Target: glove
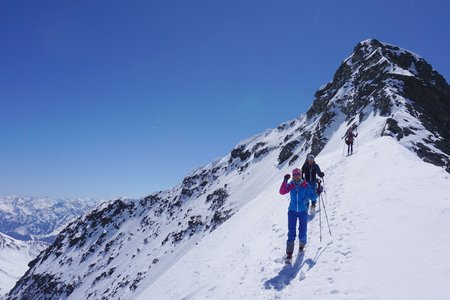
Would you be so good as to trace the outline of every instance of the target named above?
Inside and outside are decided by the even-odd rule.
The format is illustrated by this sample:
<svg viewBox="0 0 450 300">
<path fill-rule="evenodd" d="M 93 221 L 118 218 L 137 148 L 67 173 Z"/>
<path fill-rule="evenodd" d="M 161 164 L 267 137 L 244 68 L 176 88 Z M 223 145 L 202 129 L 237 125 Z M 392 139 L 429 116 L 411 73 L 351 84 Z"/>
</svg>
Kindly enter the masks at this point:
<svg viewBox="0 0 450 300">
<path fill-rule="evenodd" d="M 291 175 L 290 174 L 286 174 L 284 177 L 284 181 L 288 181 L 290 179 Z"/>
<path fill-rule="evenodd" d="M 321 186 L 319 186 L 316 191 L 317 195 L 320 195 L 323 191 L 323 187 Z"/>
<path fill-rule="evenodd" d="M 321 177 L 324 177 L 325 174 L 322 172 L 318 175 Z"/>
<path fill-rule="evenodd" d="M 307 181 L 302 179 L 301 180 L 300 186 L 304 188 L 308 187 L 307 186 Z"/>
</svg>

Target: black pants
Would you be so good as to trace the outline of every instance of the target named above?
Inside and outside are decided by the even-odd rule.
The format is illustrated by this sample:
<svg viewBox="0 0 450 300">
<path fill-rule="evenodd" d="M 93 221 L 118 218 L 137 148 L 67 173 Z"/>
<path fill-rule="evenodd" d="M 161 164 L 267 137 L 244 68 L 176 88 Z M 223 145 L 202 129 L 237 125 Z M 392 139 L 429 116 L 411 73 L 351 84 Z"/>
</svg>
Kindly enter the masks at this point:
<svg viewBox="0 0 450 300">
<path fill-rule="evenodd" d="M 348 153 L 353 153 L 353 141 L 348 141 Z"/>
</svg>

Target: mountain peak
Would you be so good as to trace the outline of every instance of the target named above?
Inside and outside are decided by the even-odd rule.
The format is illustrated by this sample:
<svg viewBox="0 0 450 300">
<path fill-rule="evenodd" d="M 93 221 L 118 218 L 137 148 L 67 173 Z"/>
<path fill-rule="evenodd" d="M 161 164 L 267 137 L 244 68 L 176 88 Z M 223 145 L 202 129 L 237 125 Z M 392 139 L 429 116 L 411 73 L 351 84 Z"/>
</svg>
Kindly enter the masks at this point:
<svg viewBox="0 0 450 300">
<path fill-rule="evenodd" d="M 365 49 L 377 47 L 383 47 L 387 44 L 382 42 L 381 43 L 378 39 L 370 38 L 372 39 L 367 39 L 358 43 L 355 48 L 355 49 L 358 48 Z"/>
<path fill-rule="evenodd" d="M 450 117 L 447 113 L 450 109 L 450 88 L 445 79 L 417 54 L 399 47 L 373 39 L 367 39 L 357 44 L 352 53 L 340 66 L 329 83 L 315 93 L 316 100 L 306 114 L 309 120 L 320 118 L 320 126 L 314 134 L 317 147 L 316 152 L 320 152 L 330 137 L 331 131 L 326 128 L 333 128 L 333 122 L 343 119 L 347 122 L 347 126 L 357 127 L 371 115 L 376 115 L 386 118 L 384 129 L 380 129 L 382 135 L 391 135 L 408 148 L 413 150 L 425 161 L 444 167 L 450 172 Z"/>
<path fill-rule="evenodd" d="M 424 65 L 429 66 L 423 58 L 413 52 L 401 48 L 397 46 L 382 42 L 376 39 L 367 39 L 357 44 L 354 48 L 353 52 L 344 62 L 351 68 L 355 70 L 362 65 L 368 67 L 377 65 L 381 67 L 378 71 L 381 72 L 390 72 L 389 67 L 395 71 L 401 70 L 401 74 L 409 76 L 415 76 L 420 75 L 418 68 Z"/>
</svg>

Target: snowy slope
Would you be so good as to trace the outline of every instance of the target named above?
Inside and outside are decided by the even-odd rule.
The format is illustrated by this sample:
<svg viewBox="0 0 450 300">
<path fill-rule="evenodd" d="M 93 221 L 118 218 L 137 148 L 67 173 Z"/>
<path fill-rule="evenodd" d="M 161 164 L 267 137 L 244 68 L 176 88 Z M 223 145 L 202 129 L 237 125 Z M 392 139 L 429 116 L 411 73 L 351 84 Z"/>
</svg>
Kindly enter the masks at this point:
<svg viewBox="0 0 450 300">
<path fill-rule="evenodd" d="M 28 263 L 37 256 L 40 252 L 46 248 L 49 244 L 36 241 L 27 241 L 27 242 L 16 240 L 10 237 L 0 233 L 0 295 L 7 293 L 14 285 L 19 278 L 24 275 L 28 268 Z"/>
<path fill-rule="evenodd" d="M 318 213 L 309 224 L 309 243 L 304 257 L 298 257 L 292 269 L 286 272 L 280 259 L 285 251 L 288 199 L 277 194 L 283 174 L 271 166 L 266 167 L 265 174 L 272 178 L 270 184 L 252 187 L 256 195 L 251 201 L 215 232 L 205 238 L 155 282 L 141 290 L 137 299 L 299 299 L 367 299 L 445 299 L 449 292 L 450 267 L 448 251 L 450 244 L 450 176 L 440 168 L 425 163 L 389 137 L 383 137 L 363 144 L 353 156 L 343 157 L 340 150 L 318 157 L 318 161 L 326 173 L 326 206 L 333 236 L 328 236 L 324 218 L 322 225 L 323 242 L 319 242 L 319 226 Z"/>
</svg>

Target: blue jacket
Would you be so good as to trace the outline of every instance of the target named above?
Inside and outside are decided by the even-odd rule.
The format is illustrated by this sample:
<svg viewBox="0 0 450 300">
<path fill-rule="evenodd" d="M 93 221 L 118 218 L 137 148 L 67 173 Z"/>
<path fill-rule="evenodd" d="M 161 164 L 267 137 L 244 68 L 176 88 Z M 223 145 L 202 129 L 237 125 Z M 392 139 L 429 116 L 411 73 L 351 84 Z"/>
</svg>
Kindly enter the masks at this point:
<svg viewBox="0 0 450 300">
<path fill-rule="evenodd" d="M 305 180 L 301 179 L 300 181 L 296 181 L 292 180 L 291 182 L 283 181 L 283 182 L 280 188 L 280 194 L 283 195 L 290 193 L 290 204 L 288 210 L 291 211 L 298 211 L 296 212 L 304 211 L 308 211 L 309 199 L 315 196 L 309 184 Z"/>
</svg>

